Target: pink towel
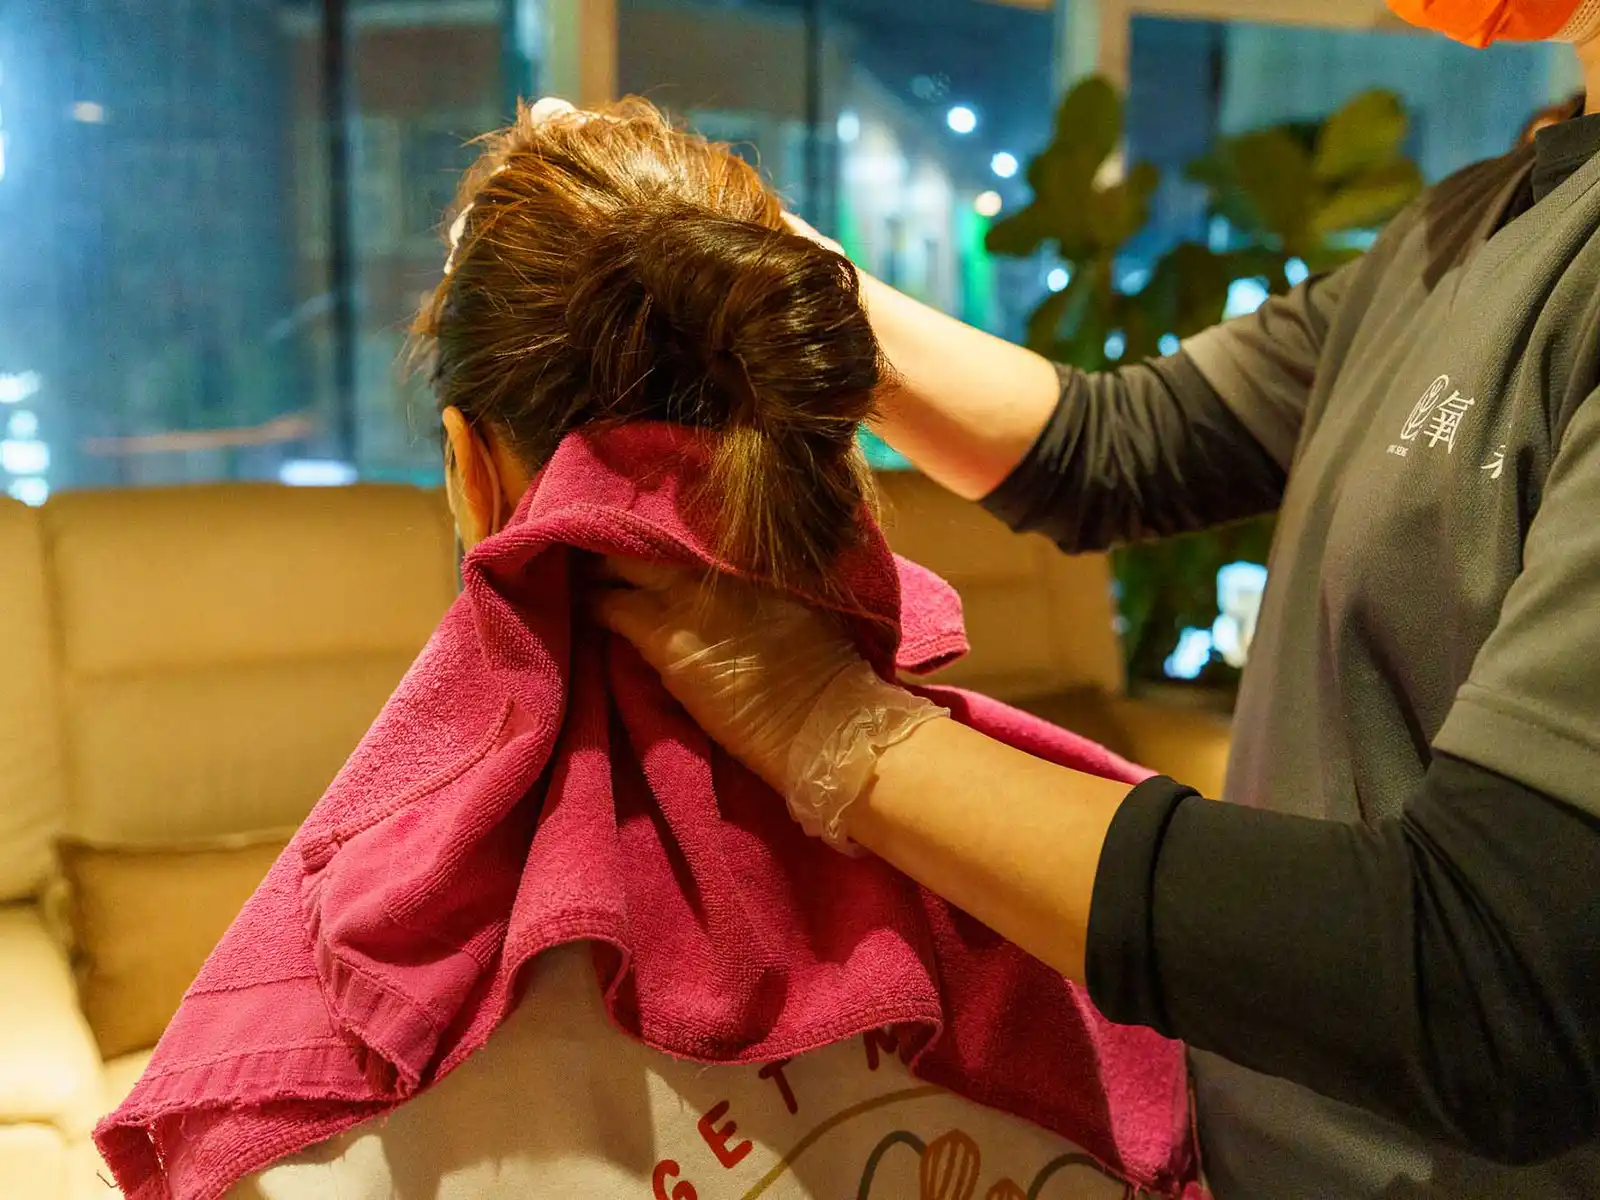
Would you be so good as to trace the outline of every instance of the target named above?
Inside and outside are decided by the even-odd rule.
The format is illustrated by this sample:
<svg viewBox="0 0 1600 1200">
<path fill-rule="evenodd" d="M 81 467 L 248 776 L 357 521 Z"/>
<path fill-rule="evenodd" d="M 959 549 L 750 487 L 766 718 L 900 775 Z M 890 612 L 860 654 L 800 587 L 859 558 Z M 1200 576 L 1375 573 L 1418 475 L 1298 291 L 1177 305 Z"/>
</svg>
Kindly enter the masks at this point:
<svg viewBox="0 0 1600 1200">
<path fill-rule="evenodd" d="M 515 1003 L 520 970 L 544 949 L 588 939 L 609 1012 L 623 1031 L 672 1056 L 717 1063 L 775 1061 L 882 1027 L 894 1027 L 912 1069 L 924 1079 L 1059 1132 L 1136 1186 L 1177 1196 L 1195 1174 L 1182 1049 L 1150 1032 L 1108 1024 L 1078 988 L 878 860 L 845 858 L 800 833 L 777 798 L 692 724 L 633 650 L 573 612 L 570 548 L 664 562 L 714 564 L 703 508 L 690 501 L 705 439 L 673 425 L 638 425 L 568 438 L 522 503 L 511 525 L 467 557 L 463 593 L 349 762 L 209 959 L 129 1099 L 97 1129 L 96 1140 L 129 1200 L 212 1200 L 245 1175 L 401 1104 L 477 1051 Z M 958 598 L 944 582 L 891 554 L 876 530 L 840 569 L 861 606 L 850 615 L 862 649 L 883 673 L 929 671 L 966 651 Z M 928 687 L 962 722 L 1047 759 L 1131 783 L 1145 775 L 1100 747 L 980 696 Z M 973 795 L 1003 820 L 1004 796 Z"/>
</svg>

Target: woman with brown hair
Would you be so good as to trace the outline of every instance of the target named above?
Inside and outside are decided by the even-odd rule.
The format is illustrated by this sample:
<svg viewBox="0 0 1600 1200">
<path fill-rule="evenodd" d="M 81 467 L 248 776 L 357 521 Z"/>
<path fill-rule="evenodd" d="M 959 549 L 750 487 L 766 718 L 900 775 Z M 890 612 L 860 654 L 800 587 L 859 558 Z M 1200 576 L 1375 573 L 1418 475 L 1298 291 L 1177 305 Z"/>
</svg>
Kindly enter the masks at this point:
<svg viewBox="0 0 1600 1200">
<path fill-rule="evenodd" d="M 129 1200 L 421 1198 L 648 1197 L 689 1200 L 754 1196 L 969 1197 L 1191 1195 L 1196 1176 L 1181 1048 L 1157 1035 L 1108 1024 L 1076 986 L 872 856 L 840 854 L 797 828 L 764 782 L 712 745 L 631 647 L 586 615 L 580 564 L 607 553 L 694 567 L 697 594 L 710 604 L 739 575 L 830 611 L 878 677 L 928 671 L 965 650 L 959 604 L 944 582 L 891 555 L 871 517 L 871 483 L 855 440 L 881 382 L 882 358 L 848 261 L 785 226 L 777 198 L 739 157 L 674 129 L 647 103 L 630 100 L 593 115 L 545 102 L 493 136 L 464 182 L 445 277 L 415 323 L 419 353 L 442 408 L 450 503 L 464 549 L 462 593 L 368 735 L 205 966 L 132 1095 L 95 1135 Z M 925 687 L 864 721 L 862 734 L 884 748 L 947 716 L 1043 760 L 1131 784 L 1144 774 L 1095 745 L 978 695 Z M 844 757 L 826 787 L 849 787 L 861 764 Z M 805 826 L 842 850 L 847 839 L 827 820 Z M 761 601 L 744 614 L 753 625 L 783 619 Z"/>
</svg>

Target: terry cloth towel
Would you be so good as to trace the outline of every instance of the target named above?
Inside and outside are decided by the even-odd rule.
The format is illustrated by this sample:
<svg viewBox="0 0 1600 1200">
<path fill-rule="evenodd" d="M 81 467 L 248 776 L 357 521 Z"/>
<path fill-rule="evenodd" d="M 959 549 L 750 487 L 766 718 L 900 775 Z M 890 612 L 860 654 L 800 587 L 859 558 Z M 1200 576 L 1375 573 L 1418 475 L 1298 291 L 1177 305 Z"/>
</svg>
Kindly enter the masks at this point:
<svg viewBox="0 0 1600 1200">
<path fill-rule="evenodd" d="M 848 859 L 803 834 L 761 781 L 708 742 L 629 645 L 591 624 L 572 600 L 573 550 L 727 569 L 711 552 L 714 508 L 699 495 L 708 437 L 676 426 L 646 423 L 568 437 L 521 503 L 510 525 L 466 557 L 463 592 L 352 757 L 206 963 L 129 1098 L 96 1129 L 96 1142 L 129 1200 L 214 1200 L 245 1175 L 400 1105 L 478 1051 L 516 1002 L 519 971 L 547 948 L 587 940 L 610 1016 L 624 1032 L 671 1056 L 716 1063 L 774 1062 L 879 1028 L 891 1028 L 917 1076 L 1060 1133 L 1136 1186 L 1176 1196 L 1196 1173 L 1182 1048 L 1148 1031 L 1108 1024 L 1081 990 L 877 859 Z M 862 649 L 881 673 L 930 671 L 966 651 L 958 598 L 944 582 L 892 555 L 875 526 L 839 566 L 854 606 L 846 612 Z M 1131 783 L 1146 775 L 1100 747 L 978 695 L 925 687 L 961 721 L 1040 757 Z"/>
</svg>

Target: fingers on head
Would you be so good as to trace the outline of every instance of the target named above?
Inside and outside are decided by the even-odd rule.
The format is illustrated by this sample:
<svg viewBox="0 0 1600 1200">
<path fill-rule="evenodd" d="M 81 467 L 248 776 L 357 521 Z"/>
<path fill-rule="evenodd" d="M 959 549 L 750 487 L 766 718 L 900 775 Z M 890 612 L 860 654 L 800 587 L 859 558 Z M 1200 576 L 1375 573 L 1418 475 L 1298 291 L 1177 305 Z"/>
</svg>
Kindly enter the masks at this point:
<svg viewBox="0 0 1600 1200">
<path fill-rule="evenodd" d="M 630 589 L 609 589 L 596 594 L 593 603 L 594 614 L 601 624 L 644 650 L 659 637 L 665 623 L 665 608 L 659 597 L 650 592 Z"/>
<path fill-rule="evenodd" d="M 558 117 L 576 112 L 575 106 L 559 97 L 547 96 L 539 100 L 527 110 L 526 118 L 529 125 L 538 125 Z"/>
<path fill-rule="evenodd" d="M 620 557 L 607 557 L 600 562 L 595 575 L 601 583 L 657 593 L 664 593 L 697 586 L 698 576 L 684 568 Z"/>
</svg>

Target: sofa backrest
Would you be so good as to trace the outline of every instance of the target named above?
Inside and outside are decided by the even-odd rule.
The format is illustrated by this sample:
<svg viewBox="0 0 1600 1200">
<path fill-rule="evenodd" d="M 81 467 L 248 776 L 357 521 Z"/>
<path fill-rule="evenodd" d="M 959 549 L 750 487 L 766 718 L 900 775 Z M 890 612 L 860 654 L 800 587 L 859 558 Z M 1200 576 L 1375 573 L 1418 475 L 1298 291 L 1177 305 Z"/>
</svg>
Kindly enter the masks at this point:
<svg viewBox="0 0 1600 1200">
<path fill-rule="evenodd" d="M 57 644 L 69 833 L 96 840 L 161 843 L 296 825 L 321 795 L 426 640 L 456 593 L 448 516 L 439 495 L 401 487 L 294 489 L 262 485 L 222 485 L 213 487 L 63 494 L 42 509 Z"/>
<path fill-rule="evenodd" d="M 972 654 L 939 675 L 939 681 L 973 688 L 1010 701 L 1070 692 L 1121 693 L 1126 678 L 1114 625 L 1115 611 L 1109 562 L 1105 555 L 1067 556 L 1041 536 L 1015 534 L 981 508 L 959 499 L 916 472 L 896 472 L 879 476 L 885 531 L 894 550 L 947 578 L 962 596 Z"/>
<path fill-rule="evenodd" d="M 201 488 L 61 494 L 37 511 L 0 498 L 0 624 L 9 657 L 0 677 L 0 903 L 34 892 L 49 872 L 51 841 L 62 832 L 111 842 L 169 842 L 294 825 L 321 795 L 456 593 L 449 519 L 439 494 L 383 485 L 320 490 L 220 484 Z M 974 652 L 940 678 L 1009 699 L 1075 691 L 1118 692 L 1122 685 L 1108 566 L 1102 556 L 1067 558 L 1041 538 L 1015 536 L 977 507 L 963 503 L 914 472 L 882 477 L 885 525 L 895 549 L 949 578 L 962 594 Z"/>
<path fill-rule="evenodd" d="M 0 645 L 4 645 L 4 666 L 0 668 L 0 904 L 34 894 L 50 870 L 52 841 L 62 825 L 65 797 L 59 739 L 60 729 L 54 661 L 55 633 L 47 597 L 42 529 L 39 512 L 0 495 Z"/>
</svg>

